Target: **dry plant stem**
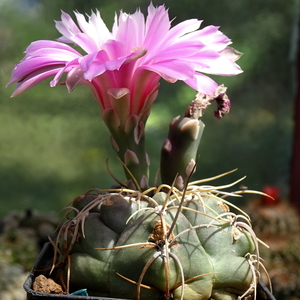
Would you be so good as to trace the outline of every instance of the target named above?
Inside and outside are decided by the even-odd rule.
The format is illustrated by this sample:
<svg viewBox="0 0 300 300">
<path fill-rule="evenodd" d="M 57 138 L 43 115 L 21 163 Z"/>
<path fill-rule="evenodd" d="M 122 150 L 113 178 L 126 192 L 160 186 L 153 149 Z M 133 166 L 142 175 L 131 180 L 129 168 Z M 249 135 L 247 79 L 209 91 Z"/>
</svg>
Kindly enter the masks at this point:
<svg viewBox="0 0 300 300">
<path fill-rule="evenodd" d="M 109 248 L 108 247 L 106 248 L 94 248 L 97 250 L 113 250 L 124 249 L 134 247 L 151 247 L 155 248 L 158 246 L 154 243 L 150 242 L 147 242 L 143 243 L 138 243 L 126 245 L 121 246 L 117 246 Z"/>
<path fill-rule="evenodd" d="M 235 168 L 237 169 L 234 169 L 230 171 L 224 173 L 211 177 L 195 181 L 189 183 L 189 185 L 193 185 L 202 184 L 204 182 L 212 181 L 220 178 L 230 174 L 237 171 L 239 169 Z"/>
<path fill-rule="evenodd" d="M 168 189 L 168 192 L 165 200 L 162 207 L 162 210 L 163 212 L 168 204 L 168 200 L 170 197 L 173 191 L 174 187 L 177 177 L 178 176 L 176 176 L 172 184 L 171 188 Z"/>
<path fill-rule="evenodd" d="M 213 227 L 218 229 L 224 232 L 226 232 L 225 230 L 220 227 L 214 225 L 208 224 L 203 224 L 195 226 L 194 226 L 187 229 L 181 232 L 174 237 L 169 244 L 169 248 L 170 247 L 175 243 L 178 238 L 184 234 L 189 232 L 190 231 L 194 229 L 202 228 L 203 227 L 207 228 L 209 227 Z"/>
<path fill-rule="evenodd" d="M 167 235 L 167 239 L 169 239 L 170 236 L 173 231 L 175 226 L 180 213 L 181 212 L 184 201 L 184 200 L 186 189 L 185 189 L 183 194 L 182 199 L 177 209 L 176 214 L 173 221 L 171 225 L 171 227 Z"/>
<path fill-rule="evenodd" d="M 132 178 L 130 179 L 133 180 L 134 183 L 136 188 L 141 192 L 142 192 L 142 190 L 140 186 L 140 185 L 137 180 L 133 174 L 125 164 L 119 157 L 118 159 L 121 163 L 128 174 L 129 174 L 130 178 L 126 178 L 128 179 Z"/>
<path fill-rule="evenodd" d="M 246 231 L 250 234 L 255 245 L 255 249 L 256 257 L 260 257 L 259 254 L 259 250 L 258 243 L 255 232 L 253 230 L 249 225 L 242 222 L 235 222 L 233 226 L 238 227 L 236 228 L 240 227 L 246 229 Z M 256 265 L 256 269 L 259 270 L 259 261 L 257 261 Z"/>
<path fill-rule="evenodd" d="M 126 185 L 115 176 L 110 170 L 108 164 L 108 158 L 106 161 L 106 168 L 109 174 L 115 181 L 116 182 L 122 187 L 128 188 L 127 185 Z"/>
<path fill-rule="evenodd" d="M 165 281 L 166 285 L 165 287 L 166 291 L 166 295 L 169 295 L 170 290 L 169 283 L 169 270 L 170 272 L 169 263 L 169 259 L 170 261 L 169 255 L 169 251 L 166 250 L 169 248 L 168 233 L 168 232 L 164 216 L 165 212 L 161 214 L 160 213 L 161 224 L 162 222 L 163 231 L 164 245 L 162 246 L 161 253 L 161 257 L 163 258 L 164 264 L 165 277 L 166 279 Z M 166 203 L 169 195 L 167 195 L 165 202 Z M 163 205 L 162 209 L 164 210 L 165 205 Z"/>
<path fill-rule="evenodd" d="M 184 276 L 184 272 L 180 261 L 177 256 L 173 253 L 169 252 L 171 253 L 169 253 L 171 257 L 172 257 L 177 264 L 180 270 L 181 277 L 182 281 L 181 285 L 182 287 L 182 291 L 180 300 L 183 300 L 184 294 L 184 287 L 185 283 Z"/>
<path fill-rule="evenodd" d="M 133 284 L 138 285 L 138 283 L 124 276 L 117 272 L 115 272 L 118 276 Z M 152 287 L 142 284 L 140 284 L 140 287 L 151 290 L 155 290 L 158 291 L 158 290 Z"/>
<path fill-rule="evenodd" d="M 218 194 L 219 193 L 225 193 L 221 191 L 217 191 L 220 189 L 223 189 L 231 187 L 242 181 L 247 177 L 245 176 L 241 178 L 232 183 L 226 185 L 216 186 L 218 187 L 210 186 L 201 186 L 201 189 L 203 192 L 208 191 L 214 192 Z"/>
<path fill-rule="evenodd" d="M 250 266 L 250 269 L 252 273 L 252 282 L 250 286 L 242 295 L 238 297 L 238 300 L 240 300 L 247 296 L 247 295 L 252 294 L 253 290 L 254 292 L 254 300 L 256 299 L 257 291 L 257 283 L 259 279 L 259 274 L 258 276 L 256 272 L 257 270 L 254 266 L 251 259 L 251 255 L 247 254 L 246 257 L 248 257 L 248 261 Z"/>
<path fill-rule="evenodd" d="M 149 260 L 147 263 L 144 267 L 140 275 L 139 279 L 137 283 L 137 292 L 136 299 L 139 300 L 140 300 L 140 290 L 142 281 L 146 272 L 150 266 L 161 254 L 162 253 L 156 252 Z"/>
<path fill-rule="evenodd" d="M 70 278 L 71 274 L 70 274 L 71 258 L 69 254 L 68 257 L 68 263 L 67 278 L 67 294 L 69 294 L 70 286 Z"/>
<path fill-rule="evenodd" d="M 188 182 L 190 181 L 191 177 L 195 170 L 197 164 L 196 162 L 190 173 L 187 179 L 182 196 L 182 198 L 177 209 L 176 214 L 172 223 L 169 231 L 167 235 L 167 238 L 168 240 L 173 231 L 180 213 L 181 213 L 183 204 L 185 200 L 185 197 L 188 186 Z M 175 185 L 176 177 L 173 182 L 172 187 L 173 187 L 174 183 Z"/>
</svg>

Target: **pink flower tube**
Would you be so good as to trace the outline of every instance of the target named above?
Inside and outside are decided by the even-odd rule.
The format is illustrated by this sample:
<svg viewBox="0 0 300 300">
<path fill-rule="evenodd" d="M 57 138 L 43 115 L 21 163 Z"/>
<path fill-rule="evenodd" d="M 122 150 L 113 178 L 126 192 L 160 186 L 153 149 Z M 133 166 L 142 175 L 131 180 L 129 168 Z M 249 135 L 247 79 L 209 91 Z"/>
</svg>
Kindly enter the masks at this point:
<svg viewBox="0 0 300 300">
<path fill-rule="evenodd" d="M 241 68 L 234 62 L 240 57 L 239 52 L 228 46 L 232 41 L 222 33 L 214 25 L 199 29 L 201 21 L 194 19 L 186 20 L 171 28 L 171 23 L 168 12 L 164 6 L 154 7 L 151 3 L 148 8 L 148 14 L 146 18 L 138 9 L 132 16 L 121 11 L 119 16 L 115 16 L 112 32 L 105 25 L 98 11 L 92 13 L 87 20 L 84 15 L 74 11 L 77 21 L 77 25 L 67 13 L 62 12 L 61 21 L 56 21 L 56 28 L 62 35 L 57 41 L 41 40 L 31 43 L 25 51 L 26 55 L 15 67 L 8 85 L 16 83 L 16 89 L 11 96 L 15 96 L 34 86 L 45 79 L 52 77 L 50 85 L 65 84 L 70 93 L 78 84 L 89 86 L 102 111 L 102 116 L 112 135 L 112 142 L 122 161 L 131 168 L 129 162 L 141 164 L 141 160 L 147 161 L 141 145 L 144 133 L 144 126 L 149 115 L 151 106 L 157 95 L 158 91 L 160 78 L 172 83 L 181 80 L 200 93 L 208 95 L 214 95 L 218 87 L 217 83 L 203 74 L 212 74 L 229 76 L 241 73 Z M 141 184 L 141 178 L 148 178 L 143 170 L 139 175 L 133 174 Z M 81 48 L 79 52 L 67 44 Z"/>
</svg>

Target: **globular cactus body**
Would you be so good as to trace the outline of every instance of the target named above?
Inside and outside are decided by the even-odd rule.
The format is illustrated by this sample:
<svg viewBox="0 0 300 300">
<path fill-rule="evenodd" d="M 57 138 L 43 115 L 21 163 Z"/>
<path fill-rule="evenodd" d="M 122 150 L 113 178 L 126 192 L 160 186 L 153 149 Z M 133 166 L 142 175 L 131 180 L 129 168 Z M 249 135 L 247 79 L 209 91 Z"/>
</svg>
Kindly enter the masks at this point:
<svg viewBox="0 0 300 300">
<path fill-rule="evenodd" d="M 77 212 L 75 217 L 65 222 L 61 229 L 56 243 L 56 247 L 60 256 L 56 261 L 63 262 L 69 261 L 62 268 L 66 281 L 69 281 L 71 289 L 87 288 L 90 295 L 97 295 L 130 299 L 154 300 L 161 299 L 208 300 L 208 299 L 223 300 L 240 299 L 253 293 L 257 282 L 256 273 L 259 260 L 256 239 L 246 215 L 236 215 L 230 212 L 228 203 L 213 192 L 189 185 L 185 194 L 175 189 L 165 193 L 160 188 L 151 190 L 152 195 L 128 190 L 112 191 L 106 194 L 87 193 L 73 202 L 73 209 Z"/>
</svg>

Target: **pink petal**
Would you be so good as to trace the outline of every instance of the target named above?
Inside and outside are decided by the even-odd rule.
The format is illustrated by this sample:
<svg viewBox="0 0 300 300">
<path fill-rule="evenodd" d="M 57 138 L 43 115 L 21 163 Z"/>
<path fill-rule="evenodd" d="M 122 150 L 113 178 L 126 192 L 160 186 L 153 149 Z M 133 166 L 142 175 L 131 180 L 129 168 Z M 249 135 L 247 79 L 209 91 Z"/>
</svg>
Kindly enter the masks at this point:
<svg viewBox="0 0 300 300">
<path fill-rule="evenodd" d="M 70 38 L 75 35 L 80 33 L 80 31 L 78 27 L 73 20 L 68 14 L 63 11 L 62 12 L 61 17 L 61 21 L 55 21 L 56 27 L 59 32 L 65 37 L 69 39 L 72 41 Z"/>
<path fill-rule="evenodd" d="M 67 75 L 66 82 L 66 86 L 69 92 L 73 91 L 76 86 L 83 78 L 83 72 L 78 65 L 70 71 L 69 72 Z"/>
<path fill-rule="evenodd" d="M 225 57 L 220 57 L 217 59 L 206 68 L 204 68 L 200 71 L 202 72 L 214 75 L 229 76 L 235 75 L 239 74 L 243 72 L 241 68 L 235 63 L 231 61 Z"/>
<path fill-rule="evenodd" d="M 36 71 L 27 76 L 24 80 L 18 83 L 15 90 L 11 96 L 12 97 L 13 97 L 25 91 L 34 86 L 45 79 L 55 74 L 59 71 L 60 67 L 55 68 L 54 69 L 52 65 L 51 67 L 46 67 L 42 69 Z"/>
<path fill-rule="evenodd" d="M 109 31 L 100 16 L 100 14 L 98 10 L 96 15 L 93 11 L 87 22 L 85 18 L 82 14 L 75 12 L 75 13 L 76 18 L 82 32 L 83 33 L 77 34 L 77 36 L 81 35 L 86 37 L 85 41 L 89 40 L 89 44 L 90 44 L 88 53 L 99 50 L 106 41 L 110 38 L 111 38 L 111 35 Z"/>
<path fill-rule="evenodd" d="M 124 42 L 122 41 L 108 40 L 102 47 L 102 49 L 105 50 L 108 56 L 108 59 L 113 60 L 118 59 L 119 57 L 128 55 L 131 52 L 127 53 L 124 50 Z"/>
<path fill-rule="evenodd" d="M 226 46 L 231 43 L 231 40 L 225 35 L 220 31 L 217 29 L 220 27 L 213 26 L 211 25 L 199 30 L 200 39 L 201 41 L 202 42 L 210 47 L 214 47 L 215 50 L 220 51 Z"/>
<path fill-rule="evenodd" d="M 209 67 L 214 61 L 220 57 L 220 54 L 217 52 L 211 49 L 207 49 L 206 48 L 202 49 L 194 55 L 191 56 L 186 58 L 185 59 L 186 62 L 192 63 L 196 71 L 202 71 L 204 67 L 205 68 L 209 68 Z"/>
<path fill-rule="evenodd" d="M 134 24 L 135 31 L 135 35 L 134 40 L 135 45 L 141 45 L 144 43 L 145 31 L 145 18 L 143 14 L 142 14 L 140 10 L 137 10 L 132 16 L 132 20 Z"/>
<path fill-rule="evenodd" d="M 108 29 L 106 25 L 102 19 L 98 10 L 96 10 L 96 14 L 94 13 L 92 13 L 92 14 L 89 21 L 93 26 L 95 29 L 96 37 L 98 42 L 97 43 L 99 47 L 108 41 L 108 40 L 113 38 L 112 34 L 111 33 Z M 98 33 L 101 32 L 101 34 Z"/>
<path fill-rule="evenodd" d="M 80 65 L 79 64 L 78 59 L 75 59 L 75 60 L 68 62 L 64 67 L 59 70 L 52 81 L 50 82 L 50 86 L 53 87 L 58 83 L 60 79 L 63 74 L 64 73 L 70 71 L 75 67 L 75 68 Z"/>
<path fill-rule="evenodd" d="M 191 20 L 186 20 L 178 24 L 169 30 L 169 31 L 166 37 L 167 40 L 171 40 L 175 41 L 180 37 L 188 33 L 193 32 L 199 28 L 202 22 L 196 19 L 189 19 Z"/>
<path fill-rule="evenodd" d="M 74 13 L 76 17 L 78 24 L 81 30 L 81 32 L 86 33 L 84 34 L 91 33 L 92 36 L 94 32 L 91 32 L 91 30 L 94 31 L 94 26 L 90 26 L 89 22 L 87 22 L 84 15 L 75 11 Z"/>
<path fill-rule="evenodd" d="M 177 59 L 184 61 L 187 57 L 190 57 L 197 54 L 203 47 L 199 42 L 195 41 L 181 41 L 177 43 L 172 45 L 171 45 L 157 54 L 155 57 L 155 60 Z"/>
<path fill-rule="evenodd" d="M 118 20 L 119 26 L 118 24 L 118 29 L 115 33 L 115 39 L 123 43 L 124 53 L 130 53 L 131 49 L 135 48 L 138 44 L 136 42 L 135 34 L 138 30 L 133 20 L 133 17 L 124 13 L 121 13 L 119 18 Z"/>
<path fill-rule="evenodd" d="M 193 78 L 194 74 L 194 70 L 191 65 L 186 64 L 185 62 L 177 61 L 168 61 L 160 62 L 158 63 L 144 66 L 141 68 L 152 71 L 159 74 L 161 77 L 168 81 L 174 82 L 178 80 L 185 80 Z"/>
<path fill-rule="evenodd" d="M 77 26 L 70 16 L 66 13 L 62 12 L 62 21 L 56 21 L 56 27 L 61 34 L 62 32 L 63 36 L 57 40 L 69 43 L 74 43 L 79 46 L 85 51 L 88 53 L 99 50 L 99 49 L 93 38 L 85 33 L 82 33 Z"/>
<path fill-rule="evenodd" d="M 78 53 L 74 53 L 64 49 L 46 48 L 41 48 L 37 50 L 28 57 L 29 59 L 33 59 L 30 57 L 37 57 L 44 58 L 48 58 L 48 60 L 57 61 L 69 61 L 74 59 L 81 55 Z"/>
<path fill-rule="evenodd" d="M 145 29 L 146 33 L 144 43 L 144 47 L 150 49 L 156 49 L 162 41 L 163 41 L 169 30 L 171 25 L 169 18 L 168 13 L 164 6 L 160 6 L 156 9 L 151 3 L 148 8 L 148 15 L 146 21 L 146 27 Z"/>
<path fill-rule="evenodd" d="M 120 68 L 120 67 L 126 59 L 126 58 L 121 59 L 117 60 L 109 60 L 109 58 L 106 52 L 107 51 L 102 50 L 97 53 L 92 53 L 94 54 L 87 55 L 80 61 L 80 65 L 82 69 L 84 72 L 84 78 L 91 81 L 93 78 L 98 76 L 108 70 L 116 70 Z"/>
<path fill-rule="evenodd" d="M 71 54 L 72 53 L 77 55 L 81 55 L 77 51 L 68 45 L 59 42 L 48 40 L 39 40 L 31 43 L 27 48 L 25 52 L 26 53 L 29 55 L 30 55 L 36 51 L 44 48 L 48 48 L 64 50 L 70 52 L 70 56 Z"/>
<path fill-rule="evenodd" d="M 209 95 L 214 95 L 217 88 L 218 88 L 218 84 L 213 80 L 209 77 L 200 73 L 195 73 L 194 78 L 192 79 L 184 80 L 186 84 L 187 84 L 197 91 L 204 94 Z"/>
<path fill-rule="evenodd" d="M 90 37 L 83 33 L 80 33 L 73 37 L 72 38 L 72 43 L 79 46 L 80 47 L 87 53 L 91 53 L 99 50 L 99 48 L 96 44 L 94 40 Z"/>
<path fill-rule="evenodd" d="M 25 77 L 31 73 L 47 67 L 51 68 L 53 65 L 55 69 L 58 66 L 62 67 L 64 66 L 64 62 L 55 61 L 51 61 L 50 62 L 48 58 L 44 58 L 36 57 L 38 58 L 33 58 L 22 62 L 16 66 L 12 73 L 12 78 L 9 83 L 9 85 L 17 81 L 21 80 Z"/>
<path fill-rule="evenodd" d="M 97 76 L 98 76 L 102 74 L 106 71 L 105 63 L 101 61 L 95 61 L 91 63 L 84 73 L 84 77 L 85 79 L 90 81 Z"/>
</svg>

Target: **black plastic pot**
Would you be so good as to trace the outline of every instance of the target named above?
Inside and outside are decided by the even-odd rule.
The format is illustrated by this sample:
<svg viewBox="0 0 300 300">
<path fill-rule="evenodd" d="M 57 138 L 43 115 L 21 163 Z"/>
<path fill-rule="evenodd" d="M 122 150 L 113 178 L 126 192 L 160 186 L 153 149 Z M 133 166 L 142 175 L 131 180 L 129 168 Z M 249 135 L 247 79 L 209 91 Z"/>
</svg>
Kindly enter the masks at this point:
<svg viewBox="0 0 300 300">
<path fill-rule="evenodd" d="M 64 295 L 52 294 L 48 294 L 36 292 L 32 289 L 33 283 L 35 278 L 41 274 L 46 276 L 47 272 L 42 270 L 47 267 L 51 266 L 53 255 L 53 248 L 50 243 L 46 243 L 37 259 L 35 264 L 32 269 L 24 284 L 24 288 L 27 294 L 27 300 L 57 300 L 55 299 L 72 300 L 78 299 L 85 300 L 123 300 L 125 299 L 109 298 L 105 297 L 85 296 L 80 295 L 76 294 Z M 257 296 L 256 300 L 276 300 L 274 296 L 270 292 L 266 286 L 261 282 L 259 282 L 257 288 Z"/>
<path fill-rule="evenodd" d="M 84 294 L 84 290 L 78 291 L 78 294 L 61 295 L 57 294 L 49 294 L 37 292 L 32 289 L 33 283 L 36 277 L 42 274 L 48 277 L 48 271 L 43 271 L 52 264 L 53 252 L 53 248 L 50 243 L 46 243 L 40 253 L 32 269 L 23 286 L 27 294 L 27 300 L 54 300 L 58 299 L 71 300 L 79 299 L 84 300 L 125 300 L 123 299 L 109 298 L 105 297 L 85 296 L 79 294 Z"/>
</svg>

